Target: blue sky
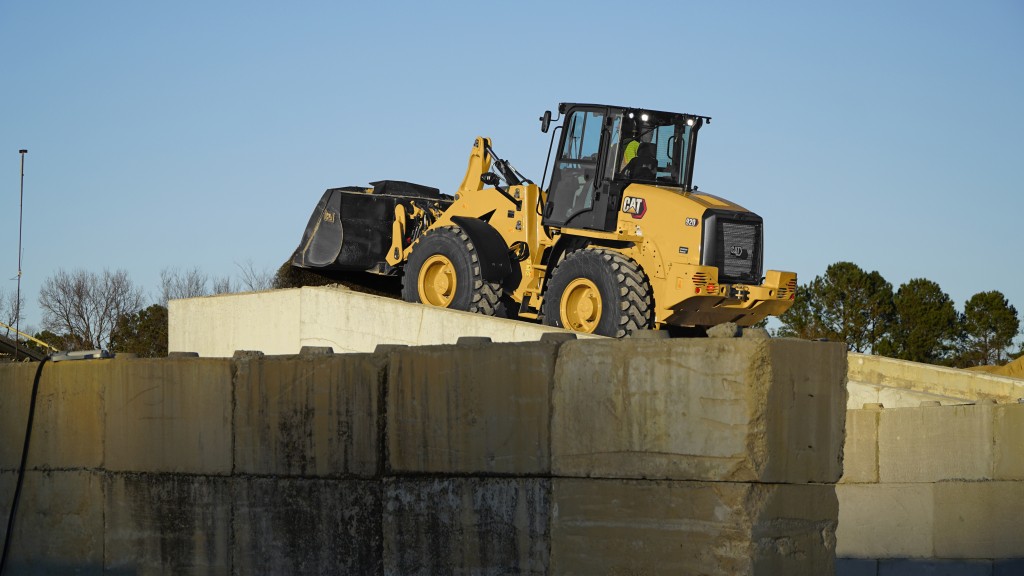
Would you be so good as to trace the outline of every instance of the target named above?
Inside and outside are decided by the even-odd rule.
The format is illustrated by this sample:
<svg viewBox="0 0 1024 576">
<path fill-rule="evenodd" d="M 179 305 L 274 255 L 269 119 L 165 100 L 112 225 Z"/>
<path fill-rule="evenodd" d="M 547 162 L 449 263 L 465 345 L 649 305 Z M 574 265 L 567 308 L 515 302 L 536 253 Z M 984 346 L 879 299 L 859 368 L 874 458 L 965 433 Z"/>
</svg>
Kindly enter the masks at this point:
<svg viewBox="0 0 1024 576">
<path fill-rule="evenodd" d="M 710 115 L 714 122 L 702 131 L 694 180 L 703 190 L 732 199 L 761 215 L 766 223 L 766 267 L 796 271 L 804 283 L 842 259 L 879 272 L 895 286 L 918 276 L 937 281 L 958 306 L 977 291 L 1001 290 L 1024 316 L 1021 219 L 1024 212 L 1024 4 L 1016 0 L 968 2 L 449 2 L 442 4 L 403 2 L 73 2 L 0 0 L 0 279 L 11 292 L 15 288 L 20 147 L 26 149 L 23 291 L 27 297 L 29 327 L 42 323 L 36 300 L 40 284 L 59 268 L 125 269 L 156 298 L 161 268 L 198 266 L 211 276 L 237 275 L 240 262 L 274 270 L 290 256 L 323 189 L 387 178 L 415 181 L 451 191 L 459 184 L 474 136 L 490 135 L 498 152 L 538 181 L 549 143 L 536 118 L 562 101 L 603 102 Z"/>
</svg>

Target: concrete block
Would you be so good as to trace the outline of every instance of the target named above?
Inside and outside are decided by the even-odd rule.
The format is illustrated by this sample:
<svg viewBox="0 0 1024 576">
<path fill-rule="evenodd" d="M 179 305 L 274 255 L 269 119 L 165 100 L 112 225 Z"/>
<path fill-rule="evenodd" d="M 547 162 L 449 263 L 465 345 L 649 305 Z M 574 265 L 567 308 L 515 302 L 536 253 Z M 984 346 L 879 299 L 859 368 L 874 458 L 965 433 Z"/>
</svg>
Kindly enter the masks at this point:
<svg viewBox="0 0 1024 576">
<path fill-rule="evenodd" d="M 656 574 L 748 575 L 759 574 L 816 575 L 833 573 L 837 503 L 832 485 L 793 485 L 708 482 L 571 479 L 553 479 L 551 533 L 551 573 L 560 575 L 621 574 L 643 575 Z"/>
<path fill-rule="evenodd" d="M 550 471 L 549 432 L 550 392 L 558 344 L 534 342 L 466 347 L 446 346 L 413 348 L 391 352 L 387 396 L 387 441 L 391 470 L 405 472 L 545 474 Z"/>
<path fill-rule="evenodd" d="M 103 482 L 99 473 L 88 471 L 27 471 L 23 487 L 8 561 L 11 574 L 26 575 L 61 574 L 103 574 Z M 6 528 L 16 481 L 16 472 L 1 472 L 0 477 L 0 538 L 6 537 Z"/>
<path fill-rule="evenodd" d="M 872 558 L 932 558 L 935 549 L 933 536 L 935 523 L 934 484 L 923 483 L 919 484 L 842 484 L 835 486 L 839 504 L 839 520 L 837 532 L 837 555 L 841 557 Z"/>
<path fill-rule="evenodd" d="M 559 476 L 779 482 L 836 482 L 841 475 L 841 454 L 846 402 L 844 383 L 846 351 L 842 344 L 780 339 L 732 339 L 654 340 L 608 340 L 567 342 L 561 346 L 556 370 L 552 420 L 552 469 Z"/>
<path fill-rule="evenodd" d="M 103 547 L 105 571 L 138 574 L 227 574 L 230 570 L 229 541 L 231 530 L 232 496 L 231 479 L 208 476 L 192 476 L 164 474 L 116 474 L 105 477 L 105 528 Z"/>
<path fill-rule="evenodd" d="M 295 354 L 304 346 L 329 346 L 337 353 L 372 352 L 378 344 L 434 345 L 453 344 L 462 336 L 488 337 L 497 342 L 520 341 L 537 341 L 542 334 L 550 332 L 565 333 L 561 329 L 530 323 L 430 307 L 381 296 L 360 293 L 339 287 L 323 286 L 174 300 L 169 303 L 169 346 L 172 351 L 187 350 L 199 352 L 203 357 L 230 357 L 234 350 L 261 350 L 268 354 Z"/>
<path fill-rule="evenodd" d="M 859 383 L 851 381 L 847 383 L 848 399 L 847 407 L 851 410 L 856 409 L 861 409 L 864 404 L 870 404 L 879 403 L 879 393 L 881 387 L 877 386 Z"/>
<path fill-rule="evenodd" d="M 17 470 L 20 462 L 28 414 L 30 394 L 37 363 L 1 363 L 0 368 L 0 384 L 3 388 L 3 393 L 0 393 L 0 437 L 5 439 L 0 445 L 0 471 L 9 470 Z"/>
<path fill-rule="evenodd" d="M 877 385 L 884 388 L 920 392 L 930 395 L 971 402 L 986 398 L 1004 402 L 1015 402 L 1017 398 L 1024 397 L 1024 380 L 996 375 L 919 363 L 851 352 L 849 356 L 849 383 Z M 898 407 L 881 400 L 888 407 Z M 917 406 L 916 400 L 911 406 Z"/>
<path fill-rule="evenodd" d="M 884 387 L 879 390 L 877 402 L 881 403 L 887 408 L 895 408 L 918 407 L 925 403 L 935 403 L 943 405 L 961 405 L 969 402 L 961 398 L 954 397 L 889 387 Z"/>
<path fill-rule="evenodd" d="M 880 415 L 878 446 L 879 480 L 884 483 L 919 482 L 934 482 L 952 479 L 984 480 L 993 478 L 993 406 L 980 405 L 974 406 L 954 406 L 886 409 Z"/>
<path fill-rule="evenodd" d="M 296 353 L 301 349 L 300 331 L 301 289 L 294 289 L 219 295 L 168 301 L 168 345 L 170 351 L 194 351 L 205 357 L 230 357 L 235 350 L 260 350 L 272 354 Z"/>
<path fill-rule="evenodd" d="M 881 410 L 875 409 L 847 410 L 846 421 L 846 433 L 843 454 L 843 476 L 840 482 L 847 483 L 875 483 L 879 482 L 878 469 L 878 427 Z"/>
<path fill-rule="evenodd" d="M 300 333 L 301 344 L 310 345 L 330 346 L 337 352 L 372 352 L 377 344 L 418 344 L 425 307 L 383 297 L 329 287 L 306 287 L 294 290 L 301 293 L 301 306 L 295 311 L 300 321 Z M 270 348 L 272 353 L 293 353 L 300 342 L 292 344 L 281 342 L 280 348 Z"/>
<path fill-rule="evenodd" d="M 231 419 L 232 387 L 231 360 L 193 358 L 176 360 L 162 359 L 144 359 L 112 363 L 111 379 L 106 391 L 105 468 L 112 471 L 165 472 L 208 474 L 229 474 L 231 470 Z"/>
<path fill-rule="evenodd" d="M 335 476 L 346 475 L 373 476 L 378 473 L 381 438 L 380 404 L 386 375 L 387 357 L 382 355 L 348 354 L 342 355 L 299 357 L 270 357 L 235 362 L 234 452 L 236 473 L 312 476 Z"/>
<path fill-rule="evenodd" d="M 29 469 L 52 469 L 99 468 L 103 463 L 103 406 L 104 388 L 111 375 L 111 360 L 82 362 L 48 363 L 43 366 L 36 406 L 30 452 L 27 464 Z M 0 444 L 0 470 L 16 470 L 20 462 L 31 395 L 32 384 L 38 363 L 5 366 L 4 370 L 11 376 L 0 395 L 0 433 L 4 439 Z"/>
<path fill-rule="evenodd" d="M 384 481 L 384 514 L 383 518 L 384 570 L 386 574 L 501 575 L 508 574 L 538 575 L 556 572 L 549 571 L 549 521 L 551 480 L 540 478 L 389 478 Z"/>
<path fill-rule="evenodd" d="M 997 480 L 1024 480 L 1024 404 L 1008 404 L 996 406 L 994 410 L 994 470 L 993 477 Z M 1024 558 L 1024 549 L 1021 554 Z"/>
<path fill-rule="evenodd" d="M 878 576 L 992 576 L 993 572 L 992 562 L 988 560 L 929 560 L 907 559 L 887 559 L 879 561 Z"/>
<path fill-rule="evenodd" d="M 356 479 L 248 478 L 234 478 L 234 505 L 232 531 L 232 573 L 237 575 L 260 574 L 349 574 L 370 575 L 383 574 L 381 482 Z"/>
<path fill-rule="evenodd" d="M 1003 559 L 1021 558 L 1024 553 L 1024 482 L 997 481 L 993 482 L 942 482 L 935 484 L 935 558 L 980 558 Z"/>
</svg>

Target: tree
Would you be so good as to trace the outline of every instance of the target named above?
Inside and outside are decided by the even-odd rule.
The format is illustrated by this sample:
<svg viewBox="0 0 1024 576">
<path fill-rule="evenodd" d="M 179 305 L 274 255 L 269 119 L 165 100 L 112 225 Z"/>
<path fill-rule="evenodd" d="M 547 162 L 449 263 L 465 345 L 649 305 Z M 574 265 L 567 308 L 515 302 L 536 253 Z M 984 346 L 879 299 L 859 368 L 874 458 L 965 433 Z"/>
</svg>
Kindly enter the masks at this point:
<svg viewBox="0 0 1024 576">
<path fill-rule="evenodd" d="M 855 264 L 848 262 L 839 262 L 829 266 L 823 276 L 819 276 L 798 290 L 797 301 L 792 308 L 779 318 L 783 325 L 778 334 L 785 336 L 796 336 L 806 338 L 823 338 L 845 342 L 850 350 L 861 352 L 870 352 L 890 330 L 894 318 L 892 286 L 876 271 L 868 273 Z M 807 303 L 798 303 L 803 298 Z"/>
<path fill-rule="evenodd" d="M 985 365 L 996 365 L 1004 363 L 1008 356 L 1008 350 L 1019 331 L 1019 321 L 1017 311 L 1000 291 L 989 291 L 975 294 L 966 302 L 960 328 L 959 349 L 955 364 L 962 367 Z"/>
<path fill-rule="evenodd" d="M 8 326 L 13 327 L 17 325 L 19 320 L 24 320 L 24 296 L 22 296 L 18 302 L 17 292 L 8 292 L 0 288 L 0 321 Z M 4 328 L 4 336 L 10 336 L 12 331 Z"/>
<path fill-rule="evenodd" d="M 169 300 L 204 296 L 209 294 L 207 287 L 208 277 L 197 266 L 183 271 L 176 268 L 164 268 L 161 272 L 161 292 L 159 304 L 166 307 Z"/>
<path fill-rule="evenodd" d="M 251 291 L 261 291 L 274 288 L 275 274 L 266 269 L 259 271 L 256 270 L 252 260 L 247 260 L 246 264 L 236 264 L 240 271 L 241 285 Z"/>
<path fill-rule="evenodd" d="M 888 337 L 879 345 L 877 352 L 883 355 L 917 362 L 940 363 L 948 357 L 953 347 L 957 331 L 958 315 L 952 300 L 935 282 L 917 277 L 900 286 L 893 299 L 895 319 Z"/>
<path fill-rule="evenodd" d="M 131 313 L 120 316 L 111 336 L 111 350 L 116 353 L 121 352 L 133 353 L 141 357 L 163 357 L 167 355 L 168 349 L 168 312 L 167 308 L 158 304 L 153 304 L 147 308 Z"/>
<path fill-rule="evenodd" d="M 61 334 L 96 348 L 109 348 L 111 334 L 118 317 L 137 311 L 142 306 L 142 290 L 132 282 L 125 270 L 112 271 L 106 270 L 99 274 L 80 269 L 70 272 L 60 269 L 55 275 L 45 280 L 40 290 L 39 303 L 43 313 L 43 328 L 57 334 Z"/>
</svg>

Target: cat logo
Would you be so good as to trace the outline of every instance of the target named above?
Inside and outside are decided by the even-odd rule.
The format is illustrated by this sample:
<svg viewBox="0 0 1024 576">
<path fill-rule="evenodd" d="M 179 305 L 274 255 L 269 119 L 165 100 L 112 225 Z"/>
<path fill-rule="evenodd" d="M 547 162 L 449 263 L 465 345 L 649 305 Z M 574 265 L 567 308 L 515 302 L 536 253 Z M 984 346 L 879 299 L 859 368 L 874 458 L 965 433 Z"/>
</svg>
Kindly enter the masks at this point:
<svg viewBox="0 0 1024 576">
<path fill-rule="evenodd" d="M 335 219 L 335 214 L 330 211 L 324 211 L 323 216 L 323 220 L 326 222 L 330 223 L 334 223 Z"/>
<path fill-rule="evenodd" d="M 646 201 L 642 198 L 634 197 L 624 196 L 622 211 L 625 213 L 631 214 L 632 218 L 641 220 L 646 212 Z"/>
</svg>

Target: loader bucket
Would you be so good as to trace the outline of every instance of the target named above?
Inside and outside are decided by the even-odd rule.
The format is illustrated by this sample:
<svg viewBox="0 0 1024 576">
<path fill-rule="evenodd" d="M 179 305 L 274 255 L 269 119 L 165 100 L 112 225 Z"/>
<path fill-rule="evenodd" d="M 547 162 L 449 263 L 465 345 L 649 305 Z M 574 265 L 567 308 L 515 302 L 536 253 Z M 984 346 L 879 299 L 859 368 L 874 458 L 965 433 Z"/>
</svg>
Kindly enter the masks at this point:
<svg viewBox="0 0 1024 576">
<path fill-rule="evenodd" d="M 310 217 L 299 246 L 292 255 L 292 263 L 295 267 L 314 269 L 383 272 L 388 269 L 385 258 L 392 241 L 392 225 L 397 204 L 404 204 L 408 210 L 414 202 L 438 203 L 445 209 L 451 202 L 451 198 L 440 194 L 437 189 L 399 181 L 382 181 L 372 183 L 373 188 L 347 187 L 326 190 Z"/>
</svg>

